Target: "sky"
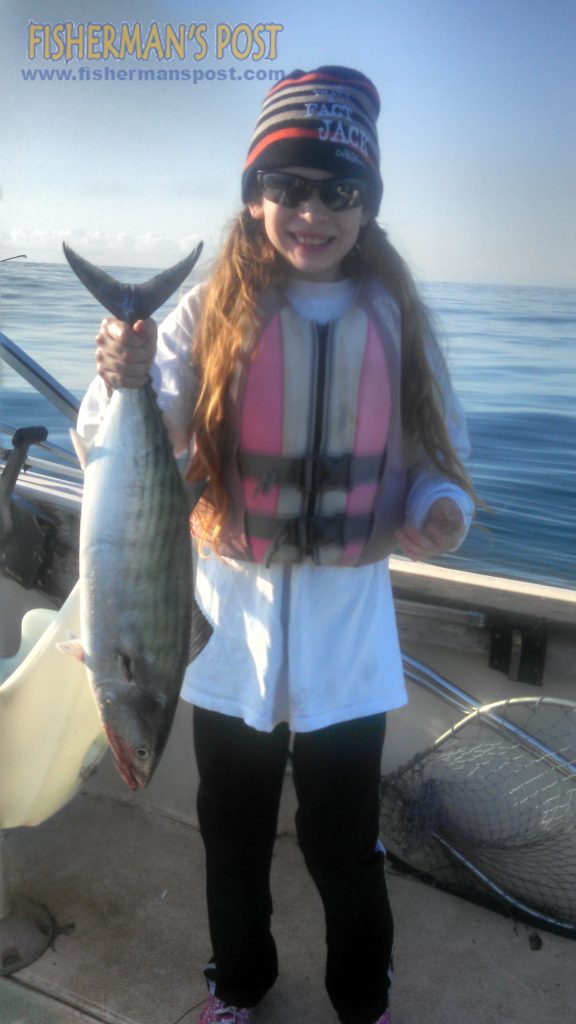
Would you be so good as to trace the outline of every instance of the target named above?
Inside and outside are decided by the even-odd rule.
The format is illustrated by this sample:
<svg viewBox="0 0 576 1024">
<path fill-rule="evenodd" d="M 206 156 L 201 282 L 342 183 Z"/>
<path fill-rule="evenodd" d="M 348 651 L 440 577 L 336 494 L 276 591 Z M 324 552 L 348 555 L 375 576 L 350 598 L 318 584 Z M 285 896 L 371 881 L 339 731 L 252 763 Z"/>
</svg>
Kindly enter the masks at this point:
<svg viewBox="0 0 576 1024">
<path fill-rule="evenodd" d="M 419 280 L 576 287 L 576 11 L 574 0 L 285 0 L 113 0 L 0 0 L 0 259 L 23 251 L 35 261 L 62 262 L 62 240 L 99 265 L 160 267 L 180 259 L 201 238 L 207 266 L 240 206 L 240 175 L 263 97 L 279 74 L 333 63 L 359 68 L 375 82 L 382 101 L 379 129 L 384 196 L 379 219 Z M 91 29 L 92 50 L 58 57 L 56 26 L 69 24 L 68 33 Z M 159 58 L 152 43 L 186 25 L 185 55 Z M 139 31 L 148 52 L 121 55 L 118 44 L 123 24 Z M 108 56 L 100 54 L 106 28 Z"/>
</svg>

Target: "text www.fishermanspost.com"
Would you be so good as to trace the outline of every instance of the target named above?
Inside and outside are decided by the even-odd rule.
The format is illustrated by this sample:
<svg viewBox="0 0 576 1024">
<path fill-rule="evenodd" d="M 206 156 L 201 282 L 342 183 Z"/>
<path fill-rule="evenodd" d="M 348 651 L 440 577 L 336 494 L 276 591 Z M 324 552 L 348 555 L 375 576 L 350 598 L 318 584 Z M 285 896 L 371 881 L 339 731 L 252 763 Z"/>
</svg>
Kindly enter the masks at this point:
<svg viewBox="0 0 576 1024">
<path fill-rule="evenodd" d="M 75 68 L 23 68 L 19 70 L 23 81 L 43 81 L 92 83 L 111 82 L 140 82 L 145 83 L 188 82 L 195 86 L 203 83 L 239 81 L 251 82 L 256 81 L 276 82 L 285 77 L 285 72 L 279 69 L 249 68 L 240 70 L 236 68 L 161 68 L 157 69 L 143 68 L 133 68 L 89 67 L 82 66 Z"/>
<path fill-rule="evenodd" d="M 205 83 L 266 81 L 277 82 L 286 76 L 281 69 L 258 66 L 261 62 L 275 62 L 278 57 L 278 39 L 284 27 L 276 23 L 260 23 L 254 26 L 244 22 L 234 25 L 223 23 L 212 25 L 205 23 L 182 24 L 136 23 L 77 23 L 69 21 L 56 23 L 29 23 L 26 56 L 30 66 L 20 68 L 21 79 L 31 82 L 77 82 L 81 83 L 140 82 L 145 83 L 188 82 L 194 85 Z M 159 65 L 150 67 L 150 61 Z M 132 66 L 125 66 L 128 59 Z"/>
</svg>

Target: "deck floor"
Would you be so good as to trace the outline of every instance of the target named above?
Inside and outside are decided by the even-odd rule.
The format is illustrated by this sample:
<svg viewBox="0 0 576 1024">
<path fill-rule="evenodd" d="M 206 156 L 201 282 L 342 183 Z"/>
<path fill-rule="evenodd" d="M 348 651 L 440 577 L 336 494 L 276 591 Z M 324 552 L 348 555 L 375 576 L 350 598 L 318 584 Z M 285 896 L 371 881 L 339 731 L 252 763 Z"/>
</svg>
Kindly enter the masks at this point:
<svg viewBox="0 0 576 1024">
<path fill-rule="evenodd" d="M 84 792 L 61 812 L 39 828 L 11 830 L 5 837 L 13 891 L 48 905 L 57 922 L 57 938 L 38 961 L 9 978 L 0 979 L 0 1022 L 13 1024 L 194 1024 L 206 995 L 201 970 L 209 949 L 203 892 L 203 848 L 197 832 L 188 825 L 125 802 Z M 576 999 L 576 944 L 571 940 L 540 931 L 541 947 L 533 950 L 529 939 L 534 929 L 430 888 L 389 869 L 389 885 L 397 927 L 393 1005 L 393 1024 L 573 1024 Z M 259 1008 L 256 1019 L 263 1024 L 329 1024 L 336 1019 L 323 989 L 323 924 L 319 900 L 305 870 L 293 834 L 278 837 L 274 865 L 274 929 L 279 951 L 281 974 L 276 986 Z"/>
</svg>

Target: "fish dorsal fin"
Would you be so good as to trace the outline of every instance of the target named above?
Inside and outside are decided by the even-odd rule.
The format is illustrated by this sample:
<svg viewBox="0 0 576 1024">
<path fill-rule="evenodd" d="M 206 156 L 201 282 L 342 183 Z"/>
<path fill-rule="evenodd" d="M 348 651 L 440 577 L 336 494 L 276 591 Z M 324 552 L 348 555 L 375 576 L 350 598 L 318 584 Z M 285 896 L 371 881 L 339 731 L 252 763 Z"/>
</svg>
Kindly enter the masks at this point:
<svg viewBox="0 0 576 1024">
<path fill-rule="evenodd" d="M 185 483 L 185 489 L 190 512 L 192 512 L 202 497 L 207 487 L 208 483 L 207 479 L 204 479 Z"/>
<path fill-rule="evenodd" d="M 63 243 L 64 254 L 71 268 L 90 293 L 108 310 L 116 317 L 132 325 L 138 320 L 147 318 L 167 300 L 186 278 L 196 263 L 202 249 L 202 242 L 184 259 L 172 267 L 141 284 L 129 284 L 120 282 L 112 276 L 81 257 L 67 245 Z"/>
<path fill-rule="evenodd" d="M 213 627 L 206 618 L 193 597 L 192 606 L 191 627 L 189 641 L 188 664 L 194 661 L 204 648 L 210 639 L 213 633 Z"/>
</svg>

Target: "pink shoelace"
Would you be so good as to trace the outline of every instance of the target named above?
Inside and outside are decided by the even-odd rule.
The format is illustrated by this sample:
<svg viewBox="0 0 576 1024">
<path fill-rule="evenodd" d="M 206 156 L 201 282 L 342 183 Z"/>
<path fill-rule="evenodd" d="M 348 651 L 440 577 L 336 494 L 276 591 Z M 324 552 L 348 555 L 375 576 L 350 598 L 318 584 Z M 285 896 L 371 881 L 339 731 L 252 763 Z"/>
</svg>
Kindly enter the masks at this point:
<svg viewBox="0 0 576 1024">
<path fill-rule="evenodd" d="M 226 1004 L 215 996 L 211 996 L 200 1017 L 199 1024 L 253 1024 L 254 1017 L 252 1011 L 247 1008 L 241 1008 Z"/>
</svg>

